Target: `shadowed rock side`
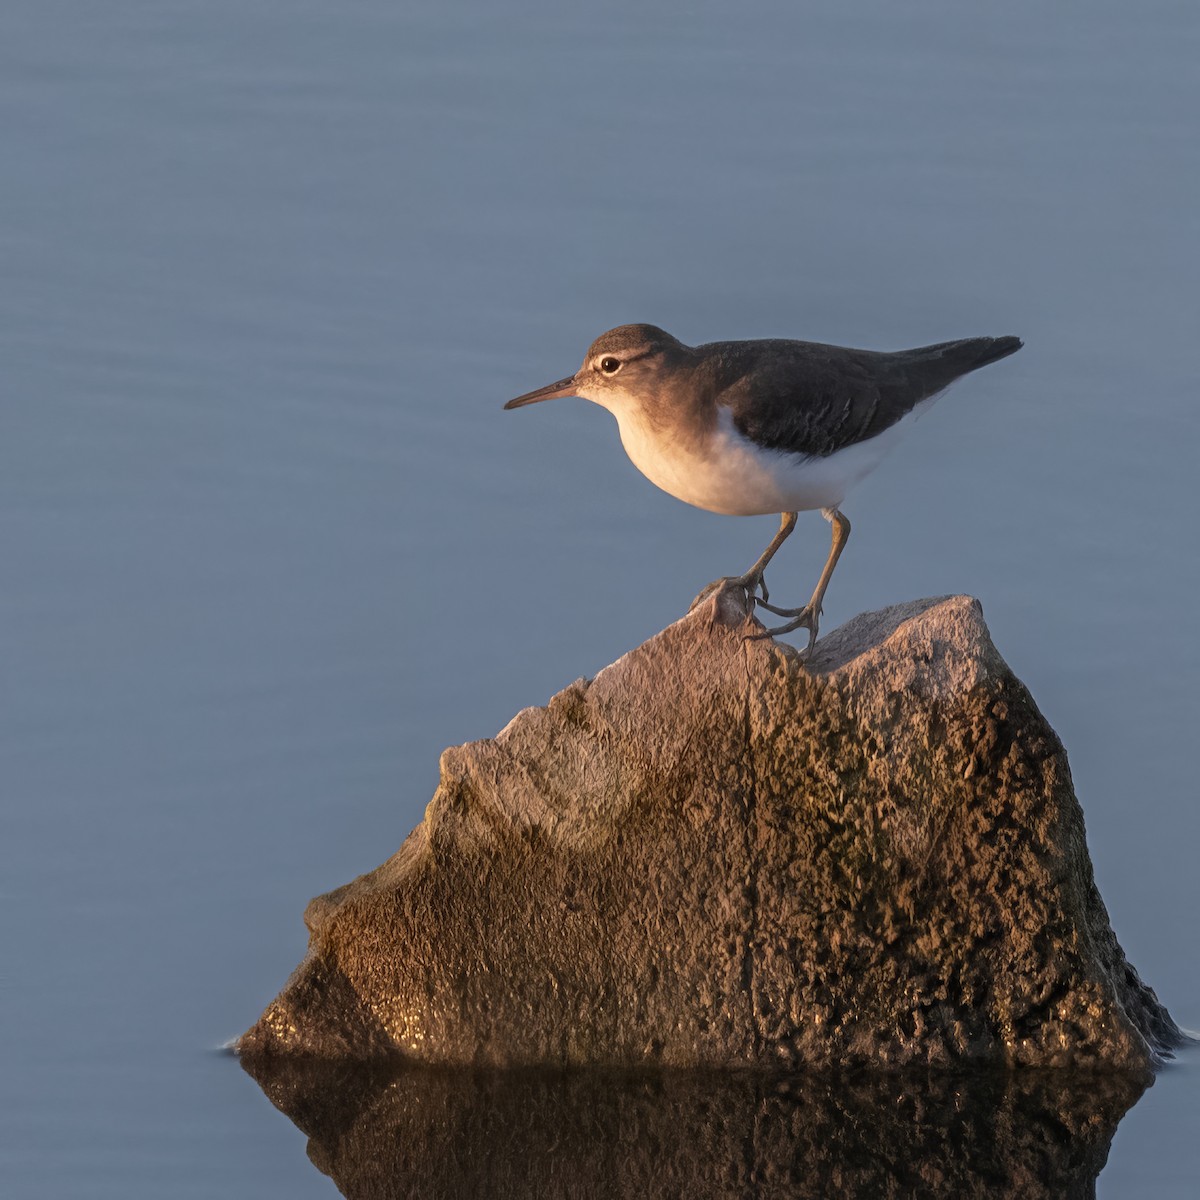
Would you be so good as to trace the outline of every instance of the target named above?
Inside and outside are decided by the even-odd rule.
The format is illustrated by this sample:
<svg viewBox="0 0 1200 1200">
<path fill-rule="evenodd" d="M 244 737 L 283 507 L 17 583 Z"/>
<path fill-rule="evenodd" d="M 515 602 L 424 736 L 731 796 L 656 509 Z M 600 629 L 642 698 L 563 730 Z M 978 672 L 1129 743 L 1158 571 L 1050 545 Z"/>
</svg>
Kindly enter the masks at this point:
<svg viewBox="0 0 1200 1200">
<path fill-rule="evenodd" d="M 978 603 L 966 597 L 922 601 L 859 617 L 822 640 L 807 668 L 790 646 L 745 638 L 759 627 L 727 589 L 608 668 L 515 717 L 496 738 L 449 749 L 424 821 L 381 868 L 309 904 L 310 953 L 238 1047 L 243 1056 L 293 1054 L 450 1064 L 723 1067 L 949 1066 L 966 1062 L 1144 1069 L 1181 1040 L 1177 1027 L 1123 956 L 1096 888 L 1065 755 L 1056 736 L 992 645 Z"/>
<path fill-rule="evenodd" d="M 399 1069 L 274 1057 L 247 1065 L 267 1094 L 309 1137 L 309 1156 L 349 1200 L 563 1197 L 711 1197 L 846 1198 L 902 1196 L 1036 1200 L 1092 1197 L 1118 1121 L 1143 1088 L 1125 1072 L 1086 1076 L 1060 1071 L 917 1075 L 876 1073 L 851 1079 L 803 1075 L 781 1078 L 758 1072 L 561 1073 Z"/>
</svg>

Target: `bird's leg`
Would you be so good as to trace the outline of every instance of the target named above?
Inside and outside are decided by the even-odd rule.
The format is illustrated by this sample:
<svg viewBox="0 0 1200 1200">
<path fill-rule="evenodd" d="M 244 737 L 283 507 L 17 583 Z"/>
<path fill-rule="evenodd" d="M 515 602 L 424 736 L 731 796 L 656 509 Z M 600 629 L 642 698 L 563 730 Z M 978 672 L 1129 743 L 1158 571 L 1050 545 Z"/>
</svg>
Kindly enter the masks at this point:
<svg viewBox="0 0 1200 1200">
<path fill-rule="evenodd" d="M 825 508 L 822 513 L 831 523 L 831 548 L 817 585 L 807 605 L 799 609 L 785 609 L 774 607 L 761 598 L 758 603 L 777 615 L 794 618 L 786 624 L 754 636 L 761 638 L 787 633 L 802 627 L 809 630 L 809 641 L 804 654 L 810 653 L 816 640 L 823 598 L 837 563 L 849 537 L 851 526 L 847 518 L 836 508 Z"/>
<path fill-rule="evenodd" d="M 756 562 L 744 575 L 737 577 L 735 581 L 746 588 L 752 600 L 756 590 L 761 589 L 763 602 L 768 598 L 764 575 L 766 567 L 783 543 L 794 529 L 797 519 L 797 512 L 786 512 L 781 514 L 781 521 L 779 529 L 771 542 Z"/>
<path fill-rule="evenodd" d="M 795 527 L 797 516 L 795 512 L 786 512 L 781 514 L 781 521 L 779 529 L 771 542 L 753 566 L 743 575 L 718 579 L 707 585 L 693 601 L 689 611 L 694 608 L 721 586 L 728 584 L 744 588 L 751 605 L 757 600 L 756 593 L 761 587 L 763 603 L 767 598 L 768 594 L 763 576 L 766 566 Z"/>
</svg>

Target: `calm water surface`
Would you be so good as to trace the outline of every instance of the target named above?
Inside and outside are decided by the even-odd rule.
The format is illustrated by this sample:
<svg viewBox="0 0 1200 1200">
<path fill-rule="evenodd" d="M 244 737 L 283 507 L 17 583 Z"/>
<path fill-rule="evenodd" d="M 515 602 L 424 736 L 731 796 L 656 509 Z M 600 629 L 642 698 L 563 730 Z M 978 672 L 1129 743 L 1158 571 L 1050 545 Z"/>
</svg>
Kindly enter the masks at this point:
<svg viewBox="0 0 1200 1200">
<path fill-rule="evenodd" d="M 1200 421 L 1196 281 L 1200 274 L 1200 12 L 1193 3 L 960 5 L 484 4 L 9 0 L 2 21 L 0 587 L 0 1182 L 9 1196 L 331 1196 L 334 1187 L 305 1157 L 305 1137 L 216 1046 L 251 1023 L 304 952 L 303 903 L 387 857 L 423 812 L 442 746 L 494 733 L 516 711 L 601 666 L 679 615 L 701 583 L 752 562 L 775 523 L 703 515 L 657 492 L 625 461 L 609 416 L 577 400 L 503 415 L 502 400 L 574 370 L 593 335 L 623 321 L 652 320 L 686 340 L 789 335 L 890 349 L 972 334 L 1021 334 L 1027 349 L 961 385 L 845 506 L 856 530 L 825 605 L 829 627 L 866 607 L 958 590 L 980 596 L 998 644 L 1066 741 L 1101 887 L 1128 955 L 1185 1027 L 1200 1027 L 1195 767 Z M 1102 1196 L 1193 1197 L 1200 1174 L 1200 1065 L 1170 1068 L 1121 1122 L 1097 1189 Z M 827 545 L 827 526 L 807 515 L 775 570 L 774 595 L 806 597 Z"/>
</svg>

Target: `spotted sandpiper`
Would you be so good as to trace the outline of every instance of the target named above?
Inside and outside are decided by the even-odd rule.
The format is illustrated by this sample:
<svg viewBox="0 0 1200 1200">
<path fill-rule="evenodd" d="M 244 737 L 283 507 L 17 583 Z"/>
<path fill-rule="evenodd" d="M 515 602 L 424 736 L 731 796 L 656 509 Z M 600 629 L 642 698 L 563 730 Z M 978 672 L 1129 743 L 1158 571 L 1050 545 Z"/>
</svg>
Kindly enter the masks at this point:
<svg viewBox="0 0 1200 1200">
<path fill-rule="evenodd" d="M 636 467 L 661 489 L 696 507 L 728 515 L 782 514 L 778 533 L 748 572 L 709 584 L 694 604 L 724 582 L 744 588 L 749 601 L 791 620 L 761 637 L 808 629 L 808 651 L 815 643 L 824 595 L 851 528 L 840 508 L 848 488 L 874 469 L 918 413 L 959 377 L 1016 352 L 1024 344 L 1015 336 L 970 338 L 895 352 L 878 352 L 784 339 L 715 342 L 691 347 L 654 325 L 632 324 L 609 330 L 593 342 L 580 369 L 573 375 L 508 401 L 506 410 L 572 394 L 597 403 L 615 415 L 624 449 Z M 764 570 L 795 526 L 798 511 L 817 509 L 832 523 L 832 547 L 812 596 L 802 608 L 786 609 L 770 605 Z"/>
</svg>

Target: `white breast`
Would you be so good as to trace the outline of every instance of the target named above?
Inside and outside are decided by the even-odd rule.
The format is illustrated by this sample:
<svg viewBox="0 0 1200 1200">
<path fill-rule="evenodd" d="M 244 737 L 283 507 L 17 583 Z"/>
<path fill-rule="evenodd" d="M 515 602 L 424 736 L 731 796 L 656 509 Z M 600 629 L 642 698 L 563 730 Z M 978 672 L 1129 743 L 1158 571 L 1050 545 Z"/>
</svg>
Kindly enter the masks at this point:
<svg viewBox="0 0 1200 1200">
<path fill-rule="evenodd" d="M 615 412 L 624 449 L 637 468 L 661 489 L 687 503 L 706 510 L 729 515 L 754 515 L 840 506 L 848 489 L 875 468 L 906 430 L 926 401 L 900 422 L 875 437 L 822 458 L 806 458 L 783 451 L 763 450 L 738 432 L 727 409 L 720 412 L 717 430 L 708 440 L 698 445 L 664 435 L 644 423 L 637 412 Z"/>
</svg>

